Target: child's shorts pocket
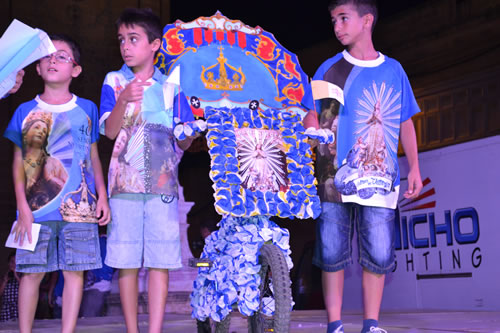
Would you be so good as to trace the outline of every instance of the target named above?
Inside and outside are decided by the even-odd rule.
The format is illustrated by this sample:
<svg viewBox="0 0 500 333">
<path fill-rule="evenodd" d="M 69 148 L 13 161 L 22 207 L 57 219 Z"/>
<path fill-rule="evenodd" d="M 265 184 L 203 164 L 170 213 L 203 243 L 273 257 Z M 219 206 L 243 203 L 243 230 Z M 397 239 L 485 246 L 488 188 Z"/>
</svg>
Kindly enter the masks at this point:
<svg viewBox="0 0 500 333">
<path fill-rule="evenodd" d="M 69 265 L 80 264 L 89 264 L 96 263 L 97 259 L 97 253 L 99 250 L 98 244 L 97 225 L 87 224 L 77 224 L 69 224 L 67 229 L 63 230 L 65 258 L 65 263 Z"/>
<path fill-rule="evenodd" d="M 34 251 L 18 249 L 16 253 L 16 264 L 21 265 L 46 265 L 48 262 L 48 252 L 49 242 L 52 234 L 52 230 L 49 226 L 41 225 L 39 236 L 36 246 Z M 28 238 L 25 238 L 24 242 L 28 242 Z"/>
</svg>

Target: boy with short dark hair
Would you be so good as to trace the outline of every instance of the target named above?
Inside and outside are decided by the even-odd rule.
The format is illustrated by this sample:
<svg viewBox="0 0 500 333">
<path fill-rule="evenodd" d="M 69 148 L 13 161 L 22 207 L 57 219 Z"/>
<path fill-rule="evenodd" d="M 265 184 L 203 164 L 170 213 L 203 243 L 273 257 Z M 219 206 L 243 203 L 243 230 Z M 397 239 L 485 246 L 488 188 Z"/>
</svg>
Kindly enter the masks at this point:
<svg viewBox="0 0 500 333">
<path fill-rule="evenodd" d="M 162 29 L 159 18 L 147 9 L 126 9 L 117 21 L 118 38 L 121 54 L 125 63 L 120 70 L 108 73 L 104 81 L 101 98 L 101 132 L 112 139 L 116 139 L 110 163 L 108 186 L 109 190 L 112 221 L 108 227 L 107 256 L 105 262 L 109 266 L 120 269 L 119 274 L 120 296 L 128 332 L 137 332 L 138 282 L 138 269 L 144 266 L 149 268 L 148 300 L 149 304 L 149 332 L 161 332 L 168 288 L 168 269 L 181 268 L 180 243 L 177 204 L 178 195 L 177 168 L 183 149 L 187 149 L 191 143 L 191 138 L 177 142 L 173 135 L 174 117 L 183 122 L 193 120 L 193 115 L 185 97 L 180 89 L 177 75 L 166 77 L 154 66 L 155 56 L 161 45 Z"/>
<path fill-rule="evenodd" d="M 409 162 L 408 189 L 403 195 L 407 198 L 416 198 L 422 187 L 418 158 L 415 130 L 411 118 L 419 110 L 406 74 L 399 63 L 375 50 L 372 40 L 372 33 L 377 17 L 376 0 L 335 0 L 330 3 L 329 8 L 336 37 L 347 49 L 322 63 L 312 81 L 313 92 L 320 118 L 319 126 L 333 130 L 336 136 L 335 144 L 319 145 L 317 157 L 318 192 L 322 201 L 322 212 L 317 225 L 317 241 L 313 263 L 322 269 L 324 298 L 329 320 L 327 332 L 344 332 L 341 321 L 341 313 L 345 268 L 352 263 L 351 254 L 351 238 L 356 224 L 360 256 L 359 261 L 363 268 L 363 283 L 364 319 L 362 332 L 386 332 L 378 327 L 379 311 L 383 293 L 385 274 L 394 269 L 394 220 L 400 185 L 397 151 L 399 136 Z M 306 127 L 318 125 L 313 113 L 304 120 Z"/>
<path fill-rule="evenodd" d="M 84 270 L 101 267 L 97 223 L 104 225 L 109 222 L 110 216 L 105 185 L 97 148 L 98 132 L 98 110 L 94 103 L 70 93 L 69 87 L 72 79 L 78 77 L 81 72 L 79 46 L 70 38 L 63 35 L 51 35 L 51 39 L 58 51 L 40 59 L 36 66 L 37 71 L 44 81 L 44 92 L 33 100 L 19 106 L 5 132 L 5 136 L 15 144 L 13 166 L 13 174 L 18 213 L 17 223 L 13 231 L 22 246 L 26 233 L 30 244 L 32 240 L 32 223 L 42 224 L 34 252 L 18 249 L 16 256 L 16 271 L 23 273 L 19 291 L 19 332 L 31 332 L 38 299 L 39 286 L 46 272 L 62 270 L 66 281 L 63 294 L 62 332 L 74 332 L 82 295 Z"/>
</svg>

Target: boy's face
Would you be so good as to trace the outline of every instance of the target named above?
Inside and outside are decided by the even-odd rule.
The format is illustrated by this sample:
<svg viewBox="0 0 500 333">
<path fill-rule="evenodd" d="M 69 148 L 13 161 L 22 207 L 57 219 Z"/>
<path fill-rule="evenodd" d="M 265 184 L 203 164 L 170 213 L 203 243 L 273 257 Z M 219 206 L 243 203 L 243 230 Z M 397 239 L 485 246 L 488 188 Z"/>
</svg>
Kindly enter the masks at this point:
<svg viewBox="0 0 500 333">
<path fill-rule="evenodd" d="M 143 69 L 144 66 L 153 62 L 155 57 L 156 52 L 159 48 L 161 43 L 159 39 L 154 40 L 152 43 L 149 43 L 148 37 L 145 31 L 141 26 L 135 25 L 125 26 L 127 25 L 121 25 L 118 30 L 118 39 L 120 46 L 120 51 L 125 64 L 135 71 Z"/>
<path fill-rule="evenodd" d="M 371 35 L 371 28 L 367 19 L 368 14 L 360 17 L 354 6 L 350 4 L 346 4 L 337 7 L 331 11 L 331 17 L 336 37 L 344 46 L 353 46 L 365 37 L 367 32 Z"/>
<path fill-rule="evenodd" d="M 36 67 L 38 74 L 41 76 L 45 83 L 64 83 L 71 82 L 72 78 L 76 78 L 81 73 L 82 67 L 74 63 L 73 57 L 73 53 L 70 46 L 65 42 L 55 40 L 53 43 L 57 51 L 51 55 L 41 58 Z"/>
</svg>

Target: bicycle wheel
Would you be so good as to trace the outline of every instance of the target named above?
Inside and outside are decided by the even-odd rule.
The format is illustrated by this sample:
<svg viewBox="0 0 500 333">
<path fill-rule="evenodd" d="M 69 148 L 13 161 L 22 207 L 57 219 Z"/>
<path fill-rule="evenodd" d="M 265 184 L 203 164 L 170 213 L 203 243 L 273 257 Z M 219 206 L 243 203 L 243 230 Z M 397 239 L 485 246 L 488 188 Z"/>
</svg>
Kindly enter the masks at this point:
<svg viewBox="0 0 500 333">
<path fill-rule="evenodd" d="M 277 246 L 270 244 L 265 244 L 260 248 L 261 253 L 260 257 L 261 265 L 261 269 L 260 273 L 261 278 L 260 291 L 260 300 L 259 309 L 255 314 L 248 318 L 248 329 L 249 333 L 273 332 L 278 333 L 285 333 L 289 331 L 291 307 L 292 300 L 291 295 L 290 280 L 288 267 L 283 253 Z M 274 300 L 275 308 L 274 315 L 268 316 L 263 313 L 264 308 L 268 305 L 271 296 Z"/>
<path fill-rule="evenodd" d="M 230 314 L 220 322 L 216 322 L 208 318 L 204 321 L 197 320 L 197 332 L 200 333 L 227 333 L 229 332 L 230 322 Z"/>
</svg>

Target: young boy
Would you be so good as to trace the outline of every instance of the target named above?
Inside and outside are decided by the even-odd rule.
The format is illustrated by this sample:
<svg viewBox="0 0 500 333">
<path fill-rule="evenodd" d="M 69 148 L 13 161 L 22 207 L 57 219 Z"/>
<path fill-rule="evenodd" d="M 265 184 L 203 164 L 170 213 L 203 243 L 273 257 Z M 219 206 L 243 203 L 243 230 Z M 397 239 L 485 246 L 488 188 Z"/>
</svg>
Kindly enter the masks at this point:
<svg viewBox="0 0 500 333">
<path fill-rule="evenodd" d="M 177 83 L 166 77 L 154 66 L 155 56 L 160 47 L 162 35 L 162 28 L 159 18 L 149 10 L 139 9 L 126 9 L 116 22 L 121 55 L 125 63 L 119 71 L 108 73 L 103 84 L 101 100 L 101 131 L 109 138 L 116 139 L 110 163 L 108 187 L 111 198 L 110 202 L 112 221 L 108 228 L 107 256 L 104 263 L 119 270 L 120 298 L 128 332 L 137 332 L 138 269 L 146 266 L 149 270 L 148 294 L 149 310 L 149 332 L 161 332 L 168 287 L 168 269 L 181 268 L 179 229 L 177 211 L 178 186 L 177 181 L 177 168 L 183 149 L 188 149 L 192 138 L 177 142 L 173 137 L 174 117 L 183 121 L 193 121 L 193 116 L 189 106 Z"/>
<path fill-rule="evenodd" d="M 406 75 L 399 63 L 375 50 L 372 41 L 372 33 L 377 17 L 376 0 L 335 0 L 330 2 L 329 8 L 336 37 L 347 49 L 322 63 L 314 76 L 312 85 L 321 127 L 336 130 L 336 143 L 330 146 L 320 145 L 317 156 L 317 170 L 319 182 L 319 194 L 322 201 L 322 213 L 317 224 L 317 242 L 313 262 L 322 269 L 324 298 L 329 320 L 327 332 L 344 332 L 341 321 L 344 274 L 344 269 L 351 264 L 351 238 L 356 224 L 360 256 L 359 261 L 363 268 L 363 283 L 364 319 L 362 332 L 386 332 L 378 327 L 378 319 L 384 284 L 385 274 L 394 269 L 394 220 L 400 185 L 397 157 L 398 137 L 400 137 L 409 163 L 408 190 L 403 194 L 407 198 L 416 198 L 422 187 L 418 161 L 415 130 L 411 118 L 419 110 Z M 319 126 L 313 112 L 304 119 L 306 127 Z"/>
<path fill-rule="evenodd" d="M 98 132 L 98 111 L 96 105 L 90 101 L 76 96 L 70 92 L 69 87 L 72 79 L 78 77 L 82 70 L 80 64 L 80 50 L 77 44 L 67 36 L 53 35 L 51 39 L 58 51 L 43 58 L 37 63 L 36 68 L 44 83 L 44 92 L 33 100 L 19 106 L 7 128 L 4 135 L 14 143 L 13 174 L 18 213 L 17 223 L 13 231 L 21 245 L 26 241 L 32 242 L 32 223 L 42 224 L 34 252 L 18 249 L 16 256 L 16 271 L 23 273 L 20 284 L 19 297 L 19 332 L 31 332 L 38 298 L 39 286 L 46 272 L 62 270 L 66 281 L 63 294 L 62 332 L 74 332 L 82 294 L 84 270 L 101 267 L 97 222 L 102 225 L 109 222 L 110 216 L 105 185 L 97 148 Z"/>
</svg>

